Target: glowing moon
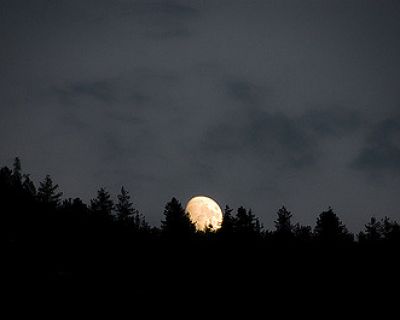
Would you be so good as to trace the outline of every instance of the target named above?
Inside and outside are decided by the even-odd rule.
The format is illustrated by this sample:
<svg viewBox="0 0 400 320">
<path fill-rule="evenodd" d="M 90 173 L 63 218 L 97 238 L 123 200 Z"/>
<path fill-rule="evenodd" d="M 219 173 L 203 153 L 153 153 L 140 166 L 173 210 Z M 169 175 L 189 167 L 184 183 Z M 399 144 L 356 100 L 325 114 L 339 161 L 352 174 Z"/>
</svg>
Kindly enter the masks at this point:
<svg viewBox="0 0 400 320">
<path fill-rule="evenodd" d="M 221 209 L 217 203 L 212 199 L 208 197 L 202 196 L 196 196 L 189 200 L 186 206 L 186 212 L 188 213 L 191 220 L 195 225 L 197 230 L 205 230 L 208 226 L 214 231 L 220 228 L 222 221 L 223 217 Z"/>
</svg>

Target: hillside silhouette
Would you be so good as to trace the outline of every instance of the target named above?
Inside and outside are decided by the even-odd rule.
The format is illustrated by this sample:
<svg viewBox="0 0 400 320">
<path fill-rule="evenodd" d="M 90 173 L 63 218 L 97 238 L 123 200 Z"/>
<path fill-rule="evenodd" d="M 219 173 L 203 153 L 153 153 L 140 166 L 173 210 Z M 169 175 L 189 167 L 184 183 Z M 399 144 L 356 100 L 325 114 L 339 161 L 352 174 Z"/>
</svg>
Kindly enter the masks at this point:
<svg viewBox="0 0 400 320">
<path fill-rule="evenodd" d="M 333 209 L 329 207 L 317 216 L 315 226 L 305 226 L 292 223 L 293 214 L 284 206 L 277 210 L 274 230 L 267 230 L 251 210 L 243 207 L 235 209 L 225 206 L 223 223 L 218 231 L 197 231 L 180 202 L 174 197 L 160 211 L 161 227 L 150 226 L 143 215 L 133 206 L 129 192 L 123 186 L 114 203 L 107 189 L 100 188 L 89 204 L 79 199 L 63 199 L 59 187 L 48 174 L 37 186 L 31 179 L 30 175 L 22 171 L 20 159 L 16 158 L 12 168 L 4 167 L 0 169 L 0 219 L 3 253 L 3 277 L 13 288 L 21 288 L 29 284 L 49 285 L 67 288 L 85 288 L 89 290 L 111 286 L 119 286 L 133 292 L 149 296 L 167 296 L 172 292 L 183 295 L 194 291 L 235 296 L 239 292 L 250 296 L 260 291 L 264 295 L 278 297 L 307 295 L 317 297 L 323 292 L 341 291 L 341 296 L 349 294 L 348 288 L 378 292 L 376 288 L 394 283 L 393 279 L 398 276 L 398 261 L 400 249 L 400 225 L 389 217 L 379 220 L 373 217 L 357 235 L 351 234 Z M 391 274 L 394 278 L 384 278 Z"/>
</svg>

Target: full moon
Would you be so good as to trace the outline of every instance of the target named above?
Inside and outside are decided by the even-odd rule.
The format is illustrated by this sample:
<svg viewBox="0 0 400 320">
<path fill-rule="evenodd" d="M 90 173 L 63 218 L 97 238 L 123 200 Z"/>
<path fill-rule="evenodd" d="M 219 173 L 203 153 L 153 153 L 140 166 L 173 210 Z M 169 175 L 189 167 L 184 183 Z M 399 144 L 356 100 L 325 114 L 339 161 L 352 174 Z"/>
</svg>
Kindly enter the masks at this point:
<svg viewBox="0 0 400 320">
<path fill-rule="evenodd" d="M 213 231 L 218 230 L 221 226 L 222 221 L 223 217 L 221 209 L 217 203 L 212 199 L 208 197 L 202 196 L 196 196 L 189 200 L 186 206 L 186 212 L 188 213 L 191 220 L 195 225 L 197 230 L 205 230 L 208 226 Z"/>
</svg>

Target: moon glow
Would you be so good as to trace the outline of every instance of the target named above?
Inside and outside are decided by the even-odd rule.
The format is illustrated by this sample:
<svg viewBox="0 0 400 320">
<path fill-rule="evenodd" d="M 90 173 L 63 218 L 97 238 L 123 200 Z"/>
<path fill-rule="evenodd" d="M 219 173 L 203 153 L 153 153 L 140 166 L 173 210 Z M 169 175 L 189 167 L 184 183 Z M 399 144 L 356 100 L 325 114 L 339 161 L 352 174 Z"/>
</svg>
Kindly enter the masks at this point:
<svg viewBox="0 0 400 320">
<path fill-rule="evenodd" d="M 221 227 L 223 217 L 221 209 L 217 203 L 212 199 L 208 197 L 202 196 L 196 196 L 189 200 L 186 206 L 186 212 L 188 213 L 191 220 L 195 225 L 197 230 L 203 231 L 209 226 L 213 232 L 217 230 Z"/>
</svg>

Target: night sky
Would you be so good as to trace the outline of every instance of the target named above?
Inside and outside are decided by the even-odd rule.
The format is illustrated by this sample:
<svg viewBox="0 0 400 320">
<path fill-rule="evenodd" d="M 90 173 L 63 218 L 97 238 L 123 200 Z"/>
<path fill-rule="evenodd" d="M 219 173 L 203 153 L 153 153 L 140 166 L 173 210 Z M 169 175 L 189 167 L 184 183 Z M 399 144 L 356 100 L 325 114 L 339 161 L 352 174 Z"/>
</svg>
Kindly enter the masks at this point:
<svg viewBox="0 0 400 320">
<path fill-rule="evenodd" d="M 292 211 L 295 221 L 312 225 L 320 212 L 331 205 L 351 231 L 358 231 L 373 216 L 400 219 L 400 2 L 382 0 L 304 1 L 230 1 L 190 0 L 172 1 L 132 0 L 54 1 L 2 0 L 0 6 L 0 166 L 10 165 L 15 155 L 21 158 L 24 171 L 32 173 L 32 178 L 39 182 L 48 172 L 59 185 L 65 197 L 81 197 L 86 201 L 96 196 L 97 188 L 104 186 L 115 195 L 123 184 L 130 192 L 136 206 L 153 225 L 158 225 L 166 202 L 175 196 L 184 203 L 193 195 L 201 194 L 213 197 L 223 208 L 226 204 L 251 208 L 267 227 L 273 226 L 277 209 L 283 205 Z"/>
</svg>

